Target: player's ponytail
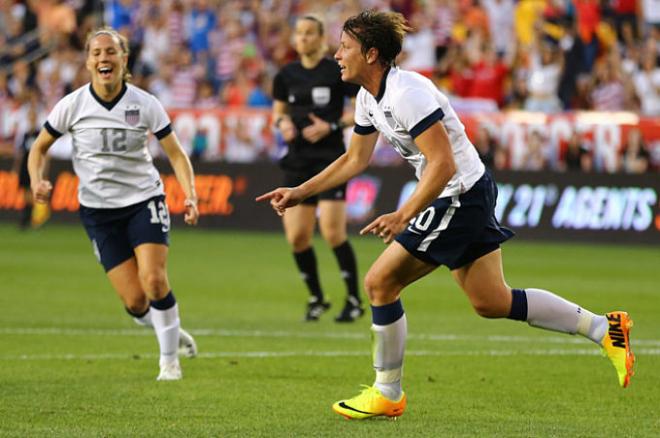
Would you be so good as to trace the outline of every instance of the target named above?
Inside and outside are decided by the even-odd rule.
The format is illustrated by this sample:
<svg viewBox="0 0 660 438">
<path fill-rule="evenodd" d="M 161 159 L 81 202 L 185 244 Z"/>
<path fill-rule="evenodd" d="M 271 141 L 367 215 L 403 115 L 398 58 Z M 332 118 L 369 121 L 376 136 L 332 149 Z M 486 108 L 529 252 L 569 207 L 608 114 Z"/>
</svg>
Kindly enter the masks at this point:
<svg viewBox="0 0 660 438">
<path fill-rule="evenodd" d="M 117 43 L 125 56 L 128 58 L 130 52 L 130 48 L 128 40 L 125 36 L 122 35 L 113 28 L 108 26 L 103 26 L 88 33 L 85 44 L 85 51 L 86 55 L 89 55 L 90 44 L 93 39 L 100 35 L 107 35 L 113 38 Z M 132 76 L 126 65 L 122 77 L 125 82 L 130 82 Z"/>
</svg>

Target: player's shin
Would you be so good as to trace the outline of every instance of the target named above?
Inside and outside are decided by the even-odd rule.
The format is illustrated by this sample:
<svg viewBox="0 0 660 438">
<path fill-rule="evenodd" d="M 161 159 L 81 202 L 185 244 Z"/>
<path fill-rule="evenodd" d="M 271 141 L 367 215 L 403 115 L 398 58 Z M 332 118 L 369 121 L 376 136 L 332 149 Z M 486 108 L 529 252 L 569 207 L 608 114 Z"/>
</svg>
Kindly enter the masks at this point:
<svg viewBox="0 0 660 438">
<path fill-rule="evenodd" d="M 160 366 L 177 361 L 177 353 L 179 342 L 179 335 L 180 323 L 176 299 L 171 291 L 163 298 L 156 301 L 151 301 L 151 318 L 158 340 L 160 348 Z"/>
<path fill-rule="evenodd" d="M 583 335 L 600 345 L 607 328 L 607 319 L 601 315 L 596 315 L 585 309 L 546 290 L 529 288 L 524 290 L 512 289 L 512 308 L 509 318 L 527 321 L 530 326 L 566 333 Z"/>
<path fill-rule="evenodd" d="M 393 400 L 399 400 L 402 394 L 401 384 L 403 361 L 407 331 L 407 320 L 399 299 L 395 302 L 384 306 L 372 306 L 372 317 L 373 323 L 371 328 L 373 351 L 373 362 L 376 373 L 376 379 L 374 385 L 387 398 Z"/>
</svg>

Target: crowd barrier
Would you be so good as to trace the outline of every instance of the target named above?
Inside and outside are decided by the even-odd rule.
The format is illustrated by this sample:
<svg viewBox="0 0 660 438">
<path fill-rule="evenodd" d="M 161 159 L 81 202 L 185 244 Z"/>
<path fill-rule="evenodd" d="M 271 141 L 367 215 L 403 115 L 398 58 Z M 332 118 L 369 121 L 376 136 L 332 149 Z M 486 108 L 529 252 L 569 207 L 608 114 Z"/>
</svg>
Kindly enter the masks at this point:
<svg viewBox="0 0 660 438">
<path fill-rule="evenodd" d="M 637 243 L 660 244 L 660 178 L 655 174 L 639 175 L 501 171 L 494 174 L 499 188 L 497 215 L 502 224 L 514 230 L 521 238 L 532 239 L 575 240 L 614 243 Z M 278 167 L 270 163 L 237 164 L 217 162 L 196 164 L 196 181 L 201 217 L 200 226 L 220 229 L 281 230 L 281 221 L 267 203 L 256 203 L 255 197 L 281 184 L 282 176 Z M 379 214 L 392 211 L 406 199 L 415 187 L 413 172 L 407 165 L 397 166 L 372 166 L 349 183 L 347 193 L 347 208 L 351 231 L 355 232 Z M 53 160 L 50 167 L 50 177 L 54 187 L 50 204 L 52 222 L 78 222 L 77 180 L 69 161 Z M 24 201 L 18 185 L 17 175 L 9 171 L 11 160 L 0 160 L 0 220 L 16 220 Z M 163 178 L 169 208 L 175 225 L 181 225 L 184 196 L 169 166 L 163 162 L 157 162 Z"/>
</svg>

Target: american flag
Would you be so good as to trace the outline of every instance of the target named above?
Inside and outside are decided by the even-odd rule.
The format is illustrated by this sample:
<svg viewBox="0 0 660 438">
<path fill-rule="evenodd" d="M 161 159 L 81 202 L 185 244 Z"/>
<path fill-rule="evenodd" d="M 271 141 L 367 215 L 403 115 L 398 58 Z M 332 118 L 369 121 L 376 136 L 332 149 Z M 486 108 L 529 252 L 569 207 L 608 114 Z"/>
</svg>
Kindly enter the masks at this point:
<svg viewBox="0 0 660 438">
<path fill-rule="evenodd" d="M 125 111 L 125 119 L 128 124 L 132 126 L 136 126 L 139 122 L 140 118 L 140 114 L 139 109 L 129 109 Z"/>
</svg>

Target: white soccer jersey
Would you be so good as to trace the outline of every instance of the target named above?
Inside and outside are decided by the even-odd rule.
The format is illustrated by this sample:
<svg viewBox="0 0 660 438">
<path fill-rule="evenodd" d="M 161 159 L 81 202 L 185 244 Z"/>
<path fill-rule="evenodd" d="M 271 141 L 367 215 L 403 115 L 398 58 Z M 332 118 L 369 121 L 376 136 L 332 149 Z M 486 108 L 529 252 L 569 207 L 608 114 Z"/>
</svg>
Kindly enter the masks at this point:
<svg viewBox="0 0 660 438">
<path fill-rule="evenodd" d="M 420 178 L 425 168 L 427 161 L 413 140 L 436 122 L 441 120 L 448 134 L 457 170 L 439 197 L 447 197 L 467 192 L 486 170 L 475 148 L 466 136 L 464 127 L 451 107 L 448 100 L 429 79 L 417 73 L 391 68 L 381 84 L 378 96 L 375 97 L 361 87 L 356 99 L 355 124 L 354 132 L 362 135 L 379 131 L 399 153 L 405 159 L 415 168 L 416 178 Z"/>
<path fill-rule="evenodd" d="M 78 197 L 82 205 L 93 208 L 119 208 L 138 203 L 154 196 L 163 194 L 163 185 L 158 172 L 153 165 L 147 146 L 147 134 L 150 130 L 159 140 L 171 132 L 170 119 L 162 106 L 154 96 L 130 84 L 126 84 L 118 96 L 111 103 L 100 100 L 89 83 L 67 95 L 56 104 L 47 119 L 45 127 L 52 136 L 57 137 L 69 131 L 72 137 L 74 170 L 79 178 Z"/>
</svg>

